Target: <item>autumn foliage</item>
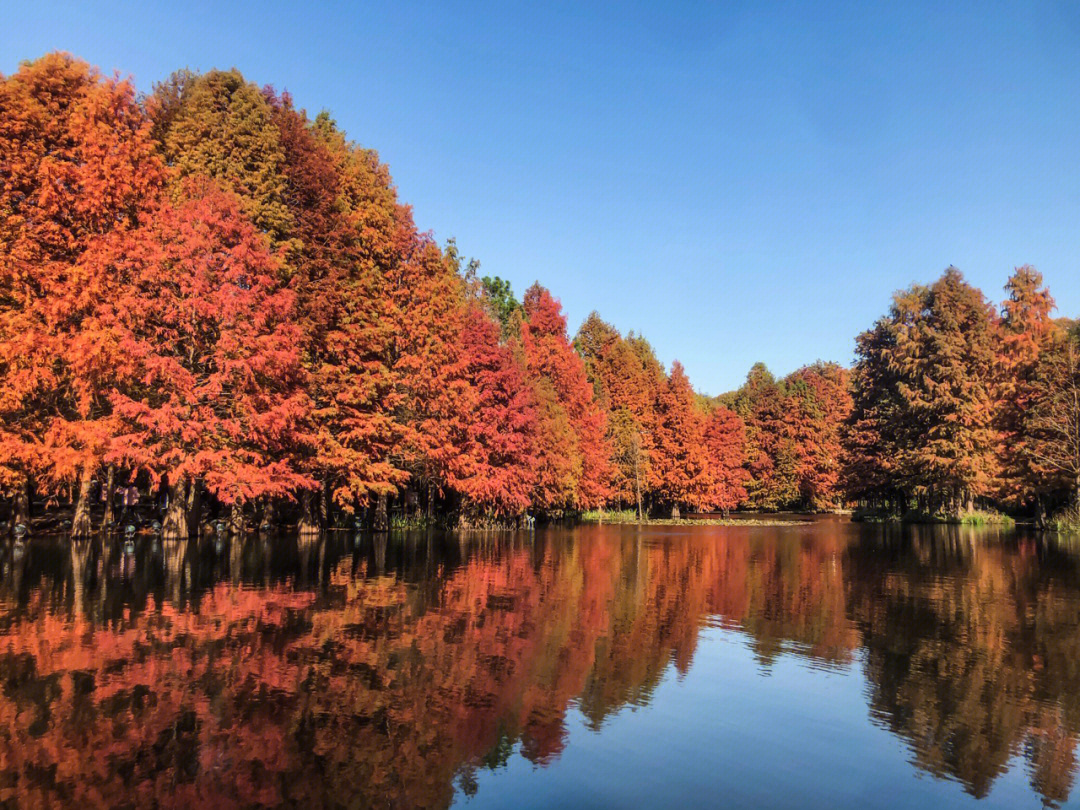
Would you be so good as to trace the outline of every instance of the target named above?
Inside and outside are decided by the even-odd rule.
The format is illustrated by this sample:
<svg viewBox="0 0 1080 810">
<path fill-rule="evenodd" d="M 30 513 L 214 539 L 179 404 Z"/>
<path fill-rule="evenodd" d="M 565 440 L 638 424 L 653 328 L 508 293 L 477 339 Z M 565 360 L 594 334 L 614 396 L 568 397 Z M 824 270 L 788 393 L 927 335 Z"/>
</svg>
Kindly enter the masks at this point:
<svg viewBox="0 0 1080 810">
<path fill-rule="evenodd" d="M 109 262 L 126 275 L 121 292 L 112 303 L 125 383 L 111 396 L 119 426 L 108 458 L 136 474 L 145 470 L 153 480 L 200 480 L 210 494 L 227 505 L 269 495 L 283 497 L 310 484 L 291 462 L 292 448 L 304 445 L 311 407 L 301 360 L 301 332 L 293 318 L 295 295 L 280 284 L 279 262 L 270 251 L 266 238 L 243 216 L 236 198 L 205 179 L 185 184 L 185 199 L 177 208 L 167 204 L 149 219 L 145 230 L 129 240 L 118 240 Z"/>
<path fill-rule="evenodd" d="M 963 514 L 985 506 L 1034 509 L 1041 521 L 1047 508 L 1077 502 L 1080 465 L 1080 399 L 1070 396 L 1070 357 L 1075 356 L 1077 336 L 1069 322 L 1050 319 L 1054 304 L 1036 270 L 1021 266 L 1006 284 L 1007 298 L 999 312 L 952 267 L 930 286 L 917 285 L 896 294 L 890 312 L 857 339 L 857 361 L 852 374 L 853 406 L 847 432 L 846 480 L 848 492 L 865 503 L 898 512 L 916 508 L 923 513 Z"/>
<path fill-rule="evenodd" d="M 150 135 L 150 123 L 137 102 L 131 83 L 104 77 L 85 64 L 55 53 L 25 66 L 0 84 L 0 386 L 0 478 L 6 486 L 21 487 L 31 475 L 39 491 L 54 493 L 95 472 L 101 464 L 116 426 L 107 401 L 118 372 L 117 343 L 101 319 L 100 306 L 117 292 L 110 269 L 95 258 L 102 240 L 119 238 L 135 229 L 153 203 L 162 179 L 162 164 Z"/>
<path fill-rule="evenodd" d="M 168 488 L 172 514 L 195 518 L 203 496 L 211 510 L 288 515 L 304 528 L 360 519 L 382 529 L 391 517 L 492 525 L 613 507 L 646 515 L 747 508 L 830 510 L 853 504 L 957 513 L 988 505 L 1045 512 L 1080 498 L 1076 408 L 1069 399 L 1077 337 L 1068 324 L 1051 319 L 1054 302 L 1031 267 L 1015 272 L 1000 313 L 952 267 L 935 283 L 896 293 L 890 312 L 857 339 L 854 369 L 818 362 L 779 379 L 758 363 L 740 389 L 712 399 L 696 392 L 678 361 L 666 369 L 642 335 L 621 333 L 593 312 L 571 340 L 558 298 L 537 283 L 518 302 L 507 280 L 477 276 L 477 264 L 420 230 L 376 152 L 351 143 L 326 112 L 312 119 L 284 93 L 254 86 L 237 71 L 178 72 L 140 100 L 129 81 L 106 77 L 66 54 L 50 54 L 0 79 L 0 482 L 20 523 L 32 497 L 73 506 L 73 533 L 86 534 L 96 489 L 133 486 L 150 495 Z"/>
<path fill-rule="evenodd" d="M 637 497 L 665 504 L 705 507 L 712 476 L 705 459 L 719 453 L 730 467 L 741 451 L 737 432 L 720 431 L 705 445 L 705 412 L 677 369 L 679 416 L 669 420 L 660 452 L 654 412 L 671 385 L 645 342 L 615 340 L 624 379 L 610 378 L 616 407 L 597 397 L 595 371 L 571 343 L 558 300 L 537 284 L 519 304 L 501 278 L 477 280 L 475 261 L 464 265 L 451 241 L 444 250 L 417 227 L 375 151 L 351 144 L 325 112 L 312 120 L 284 93 L 250 84 L 238 71 L 177 72 L 141 101 L 129 82 L 107 78 L 69 55 L 51 54 L 0 80 L 2 259 L 0 307 L 0 449 L 0 485 L 17 500 L 29 492 L 75 506 L 77 535 L 90 531 L 90 504 L 99 485 L 168 493 L 169 526 L 194 531 L 199 504 L 269 515 L 275 504 L 310 526 L 352 513 L 384 526 L 389 513 L 456 513 L 463 524 L 511 523 L 523 515 L 575 512 Z M 674 480 L 694 479 L 666 490 L 655 472 L 666 462 Z M 693 471 L 681 459 L 688 452 L 700 459 Z"/>
</svg>

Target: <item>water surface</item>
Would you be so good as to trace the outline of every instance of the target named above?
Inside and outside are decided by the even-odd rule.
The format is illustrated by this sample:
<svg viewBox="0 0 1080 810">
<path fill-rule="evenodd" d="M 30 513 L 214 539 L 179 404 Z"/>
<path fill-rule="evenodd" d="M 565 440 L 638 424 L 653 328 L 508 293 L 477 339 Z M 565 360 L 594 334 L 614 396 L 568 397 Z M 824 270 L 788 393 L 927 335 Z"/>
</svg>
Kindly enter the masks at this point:
<svg viewBox="0 0 1080 810">
<path fill-rule="evenodd" d="M 79 546 L 48 537 L 0 548 L 0 805 L 23 807 L 597 807 L 1001 807 L 1080 806 L 1076 753 L 1080 719 L 1080 558 L 1066 547 L 1017 532 L 938 527 L 903 529 L 824 520 L 781 527 L 586 527 L 507 535 L 425 535 L 281 537 L 179 544 L 142 536 L 132 550 L 116 540 Z"/>
</svg>

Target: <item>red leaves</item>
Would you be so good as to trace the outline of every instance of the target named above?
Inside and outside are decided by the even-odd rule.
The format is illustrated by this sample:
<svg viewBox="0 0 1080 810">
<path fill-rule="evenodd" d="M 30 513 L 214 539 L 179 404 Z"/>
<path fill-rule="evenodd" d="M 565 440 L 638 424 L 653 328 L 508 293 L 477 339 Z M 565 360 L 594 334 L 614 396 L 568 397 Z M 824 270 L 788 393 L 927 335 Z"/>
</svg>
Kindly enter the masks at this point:
<svg viewBox="0 0 1080 810">
<path fill-rule="evenodd" d="M 842 506 L 843 494 L 841 479 L 844 457 L 841 434 L 852 408 L 849 374 L 846 370 L 834 364 L 819 363 L 798 370 L 785 379 L 790 400 L 786 412 L 794 443 L 799 493 L 803 503 L 814 509 L 822 510 Z"/>
<path fill-rule="evenodd" d="M 497 515 L 517 515 L 527 510 L 536 480 L 538 415 L 535 393 L 527 381 L 525 368 L 510 346 L 499 343 L 499 326 L 476 302 L 466 309 L 462 347 L 468 362 L 468 378 L 471 382 L 471 397 L 466 441 L 449 475 L 449 484 L 474 506 L 492 511 Z"/>
<path fill-rule="evenodd" d="M 1050 316 L 1055 306 L 1053 299 L 1042 285 L 1042 275 L 1032 268 L 1024 266 L 1017 269 L 1006 285 L 1009 296 L 1002 306 L 998 388 L 997 395 L 999 403 L 997 424 L 1002 434 L 998 452 L 1000 467 L 999 495 L 1007 500 L 1023 503 L 1031 500 L 1042 485 L 1032 453 L 1037 452 L 1029 427 L 1033 408 L 1046 399 L 1047 388 L 1040 385 L 1040 361 L 1053 346 L 1059 331 Z"/>
<path fill-rule="evenodd" d="M 738 418 L 699 399 L 677 364 L 668 378 L 647 343 L 591 318 L 579 333 L 579 354 L 571 347 L 559 302 L 537 284 L 519 308 L 501 279 L 490 282 L 501 303 L 499 324 L 469 295 L 470 270 L 418 229 L 376 153 L 349 143 L 325 113 L 312 121 L 285 96 L 256 88 L 235 71 L 175 75 L 141 108 L 132 88 L 64 55 L 50 55 L 0 82 L 0 485 L 11 486 L 31 475 L 50 493 L 64 490 L 109 462 L 124 476 L 202 482 L 222 503 L 293 496 L 298 489 L 325 487 L 339 507 L 351 510 L 415 484 L 486 515 L 515 516 L 531 508 L 556 512 L 650 499 L 705 508 L 730 508 L 742 498 L 744 438 Z M 812 472 L 811 500 L 835 486 L 832 447 L 810 429 L 818 415 L 804 414 L 796 425 L 782 408 L 774 420 L 784 443 L 803 437 L 807 452 L 789 460 Z M 751 461 L 783 466 L 754 443 L 769 432 L 764 422 L 750 426 Z"/>
<path fill-rule="evenodd" d="M 527 291 L 523 302 L 525 317 L 521 330 L 522 345 L 530 376 L 537 387 L 543 429 L 552 434 L 541 451 L 549 456 L 540 463 L 552 476 L 543 487 L 540 504 L 554 508 L 586 508 L 602 505 L 610 495 L 610 450 L 604 438 L 605 416 L 596 401 L 581 358 L 572 348 L 566 334 L 566 321 L 559 304 L 547 290 L 536 284 Z M 554 454 L 562 454 L 569 465 L 564 465 Z"/>
<path fill-rule="evenodd" d="M 290 99 L 269 97 L 284 153 L 283 178 L 299 248 L 292 257 L 291 287 L 298 301 L 294 315 L 303 335 L 303 354 L 312 406 L 312 444 L 292 449 L 294 464 L 315 479 L 329 483 L 335 502 L 348 510 L 378 494 L 392 492 L 409 477 L 393 455 L 404 440 L 405 427 L 399 418 L 405 394 L 392 369 L 397 319 L 390 288 L 406 255 L 401 249 L 404 234 L 414 232 L 407 210 L 398 204 L 386 170 L 369 153 L 348 144 L 325 116 L 313 123 L 291 107 Z"/>
<path fill-rule="evenodd" d="M 704 432 L 704 439 L 708 460 L 707 490 L 704 500 L 708 508 L 728 511 L 736 508 L 746 500 L 747 492 L 745 486 L 750 476 L 745 467 L 746 456 L 745 449 L 746 440 L 744 423 L 736 413 L 722 406 L 716 406 L 708 416 Z"/>
<path fill-rule="evenodd" d="M 657 399 L 656 408 L 655 450 L 652 461 L 650 485 L 662 502 L 675 506 L 707 507 L 709 491 L 709 459 L 705 439 L 705 422 L 703 414 L 697 409 L 694 393 L 680 363 L 675 361 L 669 376 Z"/>
<path fill-rule="evenodd" d="M 163 475 L 202 479 L 210 492 L 225 503 L 250 500 L 264 495 L 287 496 L 311 482 L 289 464 L 289 449 L 306 441 L 303 432 L 310 405 L 304 390 L 306 379 L 300 360 L 301 334 L 293 321 L 294 295 L 280 286 L 278 260 L 271 254 L 266 241 L 242 215 L 237 199 L 206 180 L 187 184 L 188 199 L 176 207 L 163 206 L 144 230 L 115 245 L 131 275 L 114 309 L 131 377 L 112 399 L 117 413 L 125 422 L 112 457 L 136 470 L 147 470 L 156 481 Z"/>
</svg>

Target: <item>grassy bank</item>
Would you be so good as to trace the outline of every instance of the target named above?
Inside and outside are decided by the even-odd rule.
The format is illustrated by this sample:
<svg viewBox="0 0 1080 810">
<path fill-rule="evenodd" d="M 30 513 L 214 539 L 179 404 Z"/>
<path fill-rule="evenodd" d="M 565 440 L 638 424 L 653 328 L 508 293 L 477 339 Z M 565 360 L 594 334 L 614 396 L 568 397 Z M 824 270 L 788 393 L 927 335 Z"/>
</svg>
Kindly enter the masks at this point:
<svg viewBox="0 0 1080 810">
<path fill-rule="evenodd" d="M 1063 510 L 1055 514 L 1049 522 L 1047 528 L 1052 531 L 1063 533 L 1076 533 L 1080 534 L 1080 504 Z"/>
<path fill-rule="evenodd" d="M 920 510 L 909 510 L 901 515 L 894 513 L 868 509 L 856 509 L 851 516 L 853 520 L 863 522 L 893 522 L 906 524 L 988 526 L 1011 527 L 1015 525 L 1015 519 L 1001 512 L 978 510 L 968 513 L 955 514 L 942 512 L 931 513 Z"/>
<path fill-rule="evenodd" d="M 580 519 L 581 523 L 592 524 L 647 525 L 708 526 L 784 526 L 793 525 L 791 521 L 762 519 L 715 518 L 682 518 L 678 519 L 649 517 L 639 521 L 636 510 L 589 510 L 581 514 Z"/>
</svg>

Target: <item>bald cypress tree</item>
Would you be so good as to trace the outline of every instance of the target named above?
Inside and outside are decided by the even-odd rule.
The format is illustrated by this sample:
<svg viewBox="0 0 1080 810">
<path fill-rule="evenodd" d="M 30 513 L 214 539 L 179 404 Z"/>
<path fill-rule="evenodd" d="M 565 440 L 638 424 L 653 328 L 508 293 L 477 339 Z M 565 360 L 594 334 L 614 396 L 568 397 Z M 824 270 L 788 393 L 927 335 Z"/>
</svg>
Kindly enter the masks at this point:
<svg viewBox="0 0 1080 810">
<path fill-rule="evenodd" d="M 1032 465 L 1031 438 L 1024 429 L 1026 418 L 1035 402 L 1038 384 L 1037 371 L 1041 357 L 1053 341 L 1058 329 L 1050 316 L 1056 304 L 1044 286 L 1041 274 L 1033 268 L 1025 266 L 1016 269 L 1005 286 L 1008 296 L 1002 306 L 998 375 L 998 425 L 1001 437 L 998 447 L 1000 470 L 998 493 L 1005 502 L 1024 506 L 1037 498 L 1039 477 Z"/>
<path fill-rule="evenodd" d="M 657 399 L 656 448 L 651 469 L 653 478 L 651 484 L 659 500 L 671 507 L 673 519 L 680 517 L 680 508 L 686 506 L 700 508 L 708 505 L 710 484 L 709 473 L 709 457 L 705 433 L 705 418 L 697 406 L 694 392 L 681 364 L 675 361 L 670 374 Z"/>
<path fill-rule="evenodd" d="M 613 465 L 612 492 L 614 501 L 622 505 L 633 504 L 642 517 L 649 494 L 648 483 L 651 476 L 651 459 L 654 453 L 657 417 L 657 399 L 665 380 L 663 369 L 647 341 L 632 334 L 625 338 L 612 325 L 605 322 L 594 311 L 582 325 L 574 341 L 575 347 L 584 360 L 587 374 L 593 385 L 597 401 L 607 412 L 607 437 L 611 448 Z"/>
<path fill-rule="evenodd" d="M 972 507 L 974 498 L 992 494 L 997 470 L 996 450 L 999 437 L 995 418 L 998 317 L 981 292 L 968 284 L 958 270 L 950 266 L 938 281 L 927 287 L 917 285 L 896 294 L 889 314 L 857 339 L 857 360 L 854 372 L 854 402 L 848 430 L 848 481 L 856 482 L 856 495 L 889 499 L 905 508 L 915 496 L 931 508 L 946 507 L 953 511 Z"/>
</svg>

